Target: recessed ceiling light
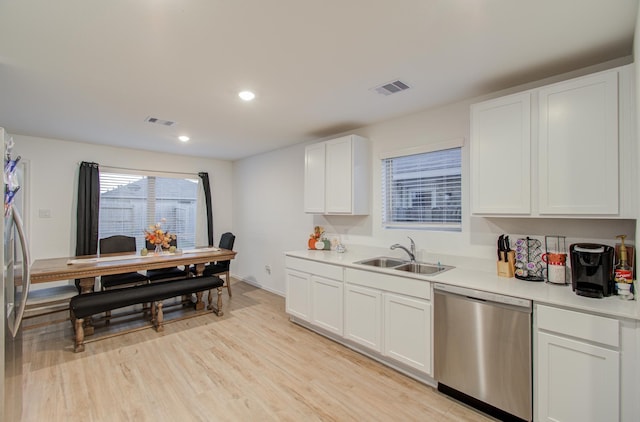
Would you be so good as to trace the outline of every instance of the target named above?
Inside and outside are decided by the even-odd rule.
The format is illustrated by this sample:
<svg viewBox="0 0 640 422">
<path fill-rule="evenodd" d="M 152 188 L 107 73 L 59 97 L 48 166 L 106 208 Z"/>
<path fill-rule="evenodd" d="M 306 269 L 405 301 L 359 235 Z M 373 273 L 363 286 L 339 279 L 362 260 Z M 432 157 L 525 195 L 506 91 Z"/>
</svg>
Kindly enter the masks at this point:
<svg viewBox="0 0 640 422">
<path fill-rule="evenodd" d="M 183 142 L 186 142 L 190 140 L 191 139 L 187 136 L 184 135 L 180 136 L 179 135 L 178 139 Z"/>
<path fill-rule="evenodd" d="M 255 94 L 253 92 L 249 91 L 242 91 L 238 94 L 241 99 L 245 101 L 250 101 L 254 99 L 255 98 Z"/>
</svg>

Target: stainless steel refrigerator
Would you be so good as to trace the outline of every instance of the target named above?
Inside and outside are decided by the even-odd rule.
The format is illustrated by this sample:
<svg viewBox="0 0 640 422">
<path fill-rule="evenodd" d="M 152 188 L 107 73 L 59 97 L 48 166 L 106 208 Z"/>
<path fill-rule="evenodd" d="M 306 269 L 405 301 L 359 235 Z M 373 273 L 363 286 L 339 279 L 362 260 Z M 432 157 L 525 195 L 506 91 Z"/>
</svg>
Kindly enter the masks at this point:
<svg viewBox="0 0 640 422">
<path fill-rule="evenodd" d="M 21 216 L 13 203 L 16 194 L 19 188 L 16 171 L 17 159 L 11 157 L 11 152 L 13 141 L 0 127 L 0 133 L 4 146 L 4 218 L 0 219 L 0 235 L 4 241 L 0 243 L 0 254 L 3 258 L 3 270 L 0 276 L 0 302 L 3 306 L 0 328 L 0 340 L 3 344 L 0 348 L 0 375 L 4 381 L 0 386 L 0 415 L 5 422 L 20 422 L 22 411 L 22 336 L 21 323 L 25 308 L 30 285 L 29 267 L 30 261 L 27 241 Z"/>
</svg>

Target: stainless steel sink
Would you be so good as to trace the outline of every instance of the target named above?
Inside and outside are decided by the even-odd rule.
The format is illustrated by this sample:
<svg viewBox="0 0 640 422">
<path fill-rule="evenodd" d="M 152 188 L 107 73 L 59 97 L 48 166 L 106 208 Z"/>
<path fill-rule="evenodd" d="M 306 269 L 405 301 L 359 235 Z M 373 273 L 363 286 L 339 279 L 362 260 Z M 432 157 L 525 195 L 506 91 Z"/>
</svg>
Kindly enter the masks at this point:
<svg viewBox="0 0 640 422">
<path fill-rule="evenodd" d="M 440 265 L 436 264 L 420 263 L 408 263 L 395 267 L 394 269 L 413 273 L 430 275 L 440 273 L 448 270 L 453 268 L 452 266 Z"/>
<path fill-rule="evenodd" d="M 370 266 L 386 268 L 396 267 L 405 264 L 407 261 L 395 258 L 385 257 L 375 257 L 377 258 L 372 258 L 355 262 L 355 264 L 367 265 Z"/>
<path fill-rule="evenodd" d="M 453 268 L 455 267 L 451 266 L 419 262 L 410 262 L 401 259 L 388 257 L 377 257 L 354 262 L 357 264 L 390 269 L 426 275 L 438 274 Z"/>
</svg>

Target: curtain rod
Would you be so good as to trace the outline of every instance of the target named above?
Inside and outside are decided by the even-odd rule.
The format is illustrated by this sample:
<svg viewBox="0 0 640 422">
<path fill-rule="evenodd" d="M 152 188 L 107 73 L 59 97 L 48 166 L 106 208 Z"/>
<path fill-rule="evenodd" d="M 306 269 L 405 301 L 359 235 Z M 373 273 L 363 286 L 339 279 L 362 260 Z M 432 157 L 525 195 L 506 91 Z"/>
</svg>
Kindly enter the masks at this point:
<svg viewBox="0 0 640 422">
<path fill-rule="evenodd" d="M 159 171 L 160 170 L 151 170 L 136 168 L 117 167 L 113 166 L 106 166 L 99 165 L 100 169 L 113 170 L 121 170 L 138 172 L 155 173 L 176 174 L 174 175 L 190 176 L 199 177 L 198 173 L 183 172 L 179 172 L 163 170 Z M 81 162 L 78 163 L 81 164 Z"/>
</svg>

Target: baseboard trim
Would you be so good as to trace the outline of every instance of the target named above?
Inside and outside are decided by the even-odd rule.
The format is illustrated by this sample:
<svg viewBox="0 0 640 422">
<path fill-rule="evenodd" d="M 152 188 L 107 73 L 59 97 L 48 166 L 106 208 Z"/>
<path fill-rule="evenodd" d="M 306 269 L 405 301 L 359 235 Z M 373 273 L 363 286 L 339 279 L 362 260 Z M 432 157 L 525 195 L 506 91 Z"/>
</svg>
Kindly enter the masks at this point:
<svg viewBox="0 0 640 422">
<path fill-rule="evenodd" d="M 247 279 L 234 274 L 230 274 L 232 278 L 246 283 L 253 286 L 264 290 L 279 296 L 281 297 L 285 297 L 286 296 L 284 292 L 277 291 L 273 289 L 269 288 L 258 283 L 256 281 Z"/>
</svg>

